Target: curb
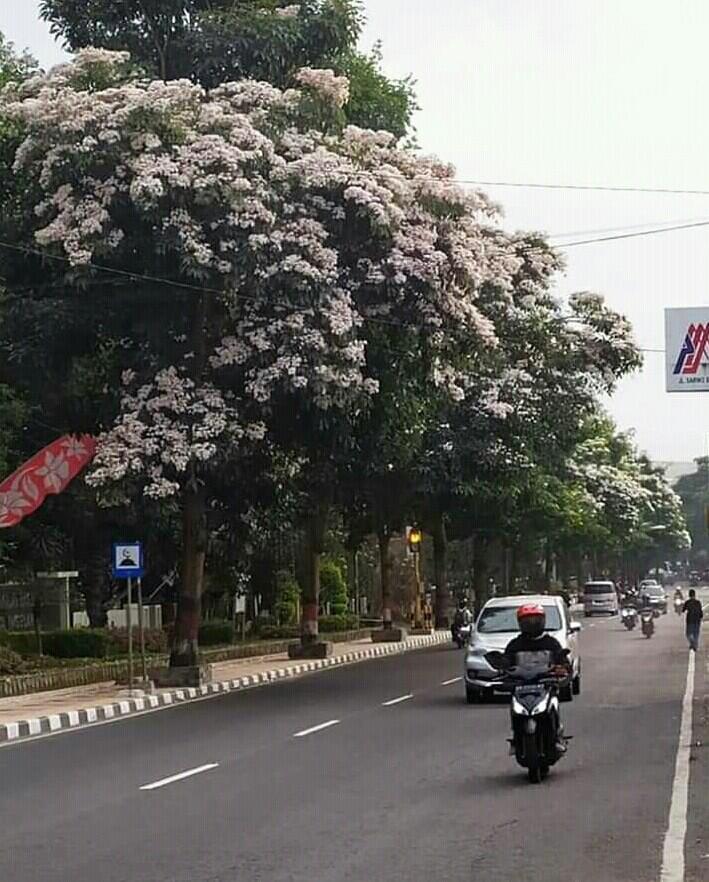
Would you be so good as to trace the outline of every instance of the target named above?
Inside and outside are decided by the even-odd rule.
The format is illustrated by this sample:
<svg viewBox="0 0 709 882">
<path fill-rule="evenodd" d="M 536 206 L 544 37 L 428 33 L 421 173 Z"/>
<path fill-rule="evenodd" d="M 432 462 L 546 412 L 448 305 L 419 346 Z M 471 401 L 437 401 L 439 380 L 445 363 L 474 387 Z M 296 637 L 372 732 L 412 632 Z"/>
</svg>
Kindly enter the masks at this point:
<svg viewBox="0 0 709 882">
<path fill-rule="evenodd" d="M 364 649 L 329 658 L 300 663 L 288 668 L 279 668 L 235 679 L 213 682 L 201 686 L 177 689 L 103 705 L 79 709 L 41 717 L 0 724 L 0 745 L 37 736 L 113 720 L 152 710 L 169 707 L 199 699 L 243 690 L 294 678 L 309 673 L 385 656 L 402 654 L 406 652 L 442 644 L 450 640 L 448 631 L 442 631 L 429 635 L 408 637 L 404 643 L 377 644 Z"/>
</svg>

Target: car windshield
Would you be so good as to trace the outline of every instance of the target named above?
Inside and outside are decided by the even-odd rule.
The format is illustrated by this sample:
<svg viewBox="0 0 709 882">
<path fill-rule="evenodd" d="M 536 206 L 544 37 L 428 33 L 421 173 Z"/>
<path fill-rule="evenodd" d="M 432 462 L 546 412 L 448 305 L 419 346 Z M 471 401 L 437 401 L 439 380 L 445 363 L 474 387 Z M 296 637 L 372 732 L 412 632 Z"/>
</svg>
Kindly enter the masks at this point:
<svg viewBox="0 0 709 882">
<path fill-rule="evenodd" d="M 661 586 L 657 585 L 646 585 L 643 590 L 646 594 L 655 595 L 660 595 L 664 594 L 664 590 Z"/>
<path fill-rule="evenodd" d="M 584 586 L 584 593 L 588 595 L 596 595 L 601 594 L 605 595 L 614 593 L 614 586 L 610 583 L 590 583 Z"/>
<path fill-rule="evenodd" d="M 519 633 L 517 614 L 518 606 L 497 606 L 485 609 L 482 614 L 478 623 L 477 629 L 479 633 Z M 554 606 L 549 605 L 544 607 L 546 615 L 546 630 L 552 631 L 561 630 L 561 619 L 558 609 Z"/>
</svg>

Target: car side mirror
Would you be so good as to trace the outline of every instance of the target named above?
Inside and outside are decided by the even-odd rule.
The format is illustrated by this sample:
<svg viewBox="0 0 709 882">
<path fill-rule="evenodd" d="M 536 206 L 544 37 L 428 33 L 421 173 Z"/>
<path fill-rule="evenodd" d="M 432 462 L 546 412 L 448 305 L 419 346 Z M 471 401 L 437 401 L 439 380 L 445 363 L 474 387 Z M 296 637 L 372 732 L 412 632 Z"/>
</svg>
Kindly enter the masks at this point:
<svg viewBox="0 0 709 882">
<path fill-rule="evenodd" d="M 575 621 L 571 621 L 569 625 L 569 630 L 571 634 L 577 634 L 581 632 L 582 626 L 580 622 Z"/>
</svg>

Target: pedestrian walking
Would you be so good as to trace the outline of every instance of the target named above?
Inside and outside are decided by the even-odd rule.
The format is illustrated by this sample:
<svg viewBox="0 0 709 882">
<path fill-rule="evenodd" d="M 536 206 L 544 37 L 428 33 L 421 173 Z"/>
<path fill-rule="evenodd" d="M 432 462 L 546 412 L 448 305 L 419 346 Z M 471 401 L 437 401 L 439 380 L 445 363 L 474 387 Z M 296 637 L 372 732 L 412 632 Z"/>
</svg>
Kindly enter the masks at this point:
<svg viewBox="0 0 709 882">
<path fill-rule="evenodd" d="M 683 611 L 686 615 L 686 633 L 690 649 L 696 652 L 698 648 L 700 631 L 703 618 L 703 610 L 700 601 L 696 599 L 696 590 L 690 589 L 689 594 L 689 598 L 684 604 Z"/>
</svg>

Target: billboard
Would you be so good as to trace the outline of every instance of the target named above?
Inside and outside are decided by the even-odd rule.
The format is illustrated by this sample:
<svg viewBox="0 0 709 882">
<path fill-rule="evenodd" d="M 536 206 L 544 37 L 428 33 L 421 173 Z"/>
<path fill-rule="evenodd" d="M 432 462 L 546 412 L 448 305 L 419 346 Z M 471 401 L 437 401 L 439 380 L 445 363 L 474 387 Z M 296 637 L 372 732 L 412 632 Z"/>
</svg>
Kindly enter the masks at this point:
<svg viewBox="0 0 709 882">
<path fill-rule="evenodd" d="M 666 391 L 671 392 L 709 392 L 709 307 L 671 308 L 665 310 L 665 337 Z"/>
</svg>

